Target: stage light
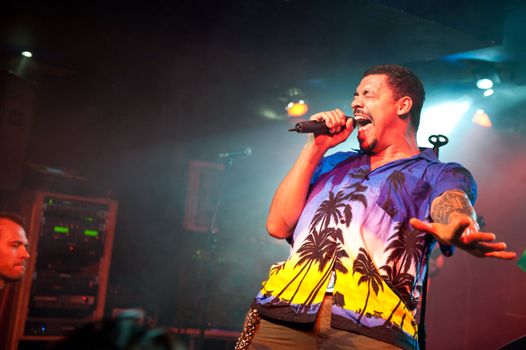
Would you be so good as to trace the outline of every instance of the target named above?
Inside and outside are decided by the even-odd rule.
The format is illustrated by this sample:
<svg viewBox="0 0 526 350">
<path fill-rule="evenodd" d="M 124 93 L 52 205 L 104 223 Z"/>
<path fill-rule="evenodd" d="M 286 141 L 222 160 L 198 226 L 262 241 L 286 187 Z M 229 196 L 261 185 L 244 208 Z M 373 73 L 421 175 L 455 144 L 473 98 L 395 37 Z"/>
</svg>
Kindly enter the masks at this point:
<svg viewBox="0 0 526 350">
<path fill-rule="evenodd" d="M 308 112 L 308 106 L 305 102 L 304 100 L 299 100 L 299 101 L 295 103 L 291 102 L 287 105 L 286 109 L 289 116 L 294 117 L 300 117 L 304 115 Z"/>
<path fill-rule="evenodd" d="M 484 97 L 488 97 L 494 94 L 494 90 L 490 88 L 491 89 L 484 90 L 483 95 Z"/>
<path fill-rule="evenodd" d="M 488 90 L 486 89 L 491 89 L 493 86 L 494 85 L 492 80 L 487 78 L 477 79 L 476 85 L 479 89 Z"/>
<path fill-rule="evenodd" d="M 495 63 L 481 60 L 473 60 L 470 62 L 473 68 L 472 72 L 474 76 L 477 88 L 484 90 L 488 90 L 501 83 L 501 77 L 496 67 Z M 488 96 L 492 94 L 489 91 L 488 94 L 483 96 Z"/>
<path fill-rule="evenodd" d="M 28 51 L 24 51 L 20 54 L 23 56 L 28 58 L 32 57 L 32 53 Z"/>
<path fill-rule="evenodd" d="M 300 117 L 304 115 L 308 112 L 309 108 L 308 104 L 301 89 L 297 88 L 292 88 L 287 91 L 287 99 L 285 109 L 290 117 Z"/>
<path fill-rule="evenodd" d="M 490 118 L 488 114 L 482 109 L 477 109 L 474 114 L 472 120 L 473 123 L 486 128 L 492 127 L 492 123 Z"/>
<path fill-rule="evenodd" d="M 457 101 L 435 104 L 423 109 L 420 125 L 417 136 L 418 145 L 428 144 L 427 138 L 431 135 L 440 134 L 447 136 L 451 136 L 452 131 L 463 116 L 467 113 L 471 106 L 471 100 L 463 98 Z"/>
<path fill-rule="evenodd" d="M 282 120 L 286 118 L 283 114 L 284 113 L 280 113 L 275 110 L 271 108 L 265 107 L 260 107 L 258 110 L 258 114 L 264 118 L 271 120 Z"/>
</svg>

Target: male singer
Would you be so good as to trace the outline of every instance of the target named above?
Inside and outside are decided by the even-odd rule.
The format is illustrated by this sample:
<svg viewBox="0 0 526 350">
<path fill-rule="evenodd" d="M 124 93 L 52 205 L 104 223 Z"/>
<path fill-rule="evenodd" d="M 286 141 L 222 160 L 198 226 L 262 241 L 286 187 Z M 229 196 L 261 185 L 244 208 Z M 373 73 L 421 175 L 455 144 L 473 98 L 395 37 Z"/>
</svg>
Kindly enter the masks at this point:
<svg viewBox="0 0 526 350">
<path fill-rule="evenodd" d="M 506 250 L 506 243 L 496 242 L 494 233 L 479 232 L 473 205 L 476 197 L 476 185 L 471 173 L 458 163 L 441 163 L 430 150 L 420 150 L 415 139 L 425 94 L 421 80 L 407 69 L 396 65 L 374 66 L 366 71 L 354 94 L 352 105 L 360 151 L 340 152 L 324 157 L 328 150 L 346 140 L 353 131 L 353 122 L 338 109 L 313 115 L 311 119 L 325 123 L 331 133 L 311 135 L 292 168 L 278 188 L 273 198 L 267 222 L 268 233 L 275 238 L 288 240 L 292 246 L 288 259 L 271 267 L 269 276 L 255 300 L 245 322 L 245 327 L 236 349 L 418 349 L 417 306 L 430 252 L 437 241 L 445 255 L 451 255 L 455 246 L 476 256 L 512 259 L 516 254 Z"/>
</svg>

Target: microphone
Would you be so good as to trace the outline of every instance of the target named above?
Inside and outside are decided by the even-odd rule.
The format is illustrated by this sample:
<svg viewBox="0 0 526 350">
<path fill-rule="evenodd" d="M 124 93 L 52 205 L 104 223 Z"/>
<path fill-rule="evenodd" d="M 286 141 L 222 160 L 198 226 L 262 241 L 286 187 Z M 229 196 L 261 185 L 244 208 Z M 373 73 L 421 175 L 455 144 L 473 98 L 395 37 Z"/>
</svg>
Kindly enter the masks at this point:
<svg viewBox="0 0 526 350">
<path fill-rule="evenodd" d="M 326 134 L 330 134 L 329 129 L 326 125 L 324 121 L 317 121 L 311 120 L 309 121 L 305 121 L 297 123 L 294 128 L 287 130 L 290 131 L 295 131 L 298 133 L 303 133 Z M 356 127 L 356 120 L 354 117 L 346 116 L 347 119 L 351 118 L 353 121 L 353 128 Z"/>
<path fill-rule="evenodd" d="M 240 156 L 250 156 L 252 153 L 252 149 L 249 147 L 247 147 L 242 150 L 235 151 L 223 153 L 218 154 L 218 157 L 221 158 L 232 158 Z"/>
</svg>

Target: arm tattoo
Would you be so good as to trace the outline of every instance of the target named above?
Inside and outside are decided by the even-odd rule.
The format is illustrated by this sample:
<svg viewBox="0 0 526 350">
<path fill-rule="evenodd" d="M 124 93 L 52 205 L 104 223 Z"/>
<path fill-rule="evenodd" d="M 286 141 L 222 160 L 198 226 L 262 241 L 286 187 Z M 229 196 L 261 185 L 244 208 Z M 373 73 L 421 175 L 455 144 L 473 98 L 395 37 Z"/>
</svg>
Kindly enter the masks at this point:
<svg viewBox="0 0 526 350">
<path fill-rule="evenodd" d="M 451 190 L 445 192 L 432 203 L 431 212 L 431 216 L 434 222 L 445 224 L 448 223 L 450 214 L 457 212 L 465 214 L 474 219 L 476 216 L 473 208 L 467 196 L 464 192 L 457 190 Z"/>
</svg>

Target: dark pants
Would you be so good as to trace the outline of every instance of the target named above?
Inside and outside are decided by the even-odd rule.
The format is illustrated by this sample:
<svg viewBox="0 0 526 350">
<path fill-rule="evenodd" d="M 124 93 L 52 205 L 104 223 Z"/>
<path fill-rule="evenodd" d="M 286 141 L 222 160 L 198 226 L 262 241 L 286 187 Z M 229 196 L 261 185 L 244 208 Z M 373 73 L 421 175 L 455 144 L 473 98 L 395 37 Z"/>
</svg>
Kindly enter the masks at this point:
<svg viewBox="0 0 526 350">
<path fill-rule="evenodd" d="M 252 340 L 249 349 L 260 350 L 307 350 L 314 349 L 318 350 L 325 349 L 360 349 L 383 350 L 400 349 L 393 345 L 352 332 L 330 328 L 331 314 L 331 309 L 333 301 L 333 296 L 326 296 L 323 301 L 322 305 L 317 317 L 314 327 L 302 327 L 302 325 L 287 324 L 266 319 L 262 319 Z"/>
</svg>

